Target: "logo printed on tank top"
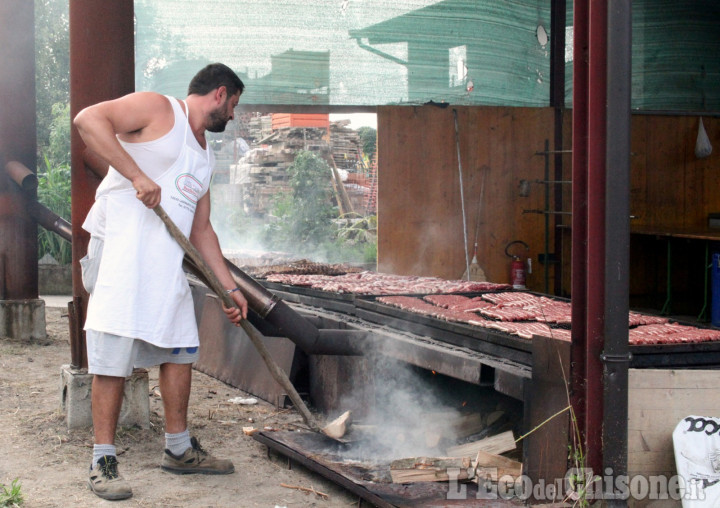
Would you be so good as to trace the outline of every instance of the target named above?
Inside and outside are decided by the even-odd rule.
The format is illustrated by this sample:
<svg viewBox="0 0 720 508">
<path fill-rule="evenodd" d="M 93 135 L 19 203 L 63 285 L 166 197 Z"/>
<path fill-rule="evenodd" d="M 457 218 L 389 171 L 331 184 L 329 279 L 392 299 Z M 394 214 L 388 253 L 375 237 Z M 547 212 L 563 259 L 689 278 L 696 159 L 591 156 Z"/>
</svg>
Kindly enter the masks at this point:
<svg viewBox="0 0 720 508">
<path fill-rule="evenodd" d="M 196 204 L 202 192 L 202 185 L 200 181 L 190 174 L 185 173 L 178 176 L 175 181 L 176 188 L 189 202 Z"/>
</svg>

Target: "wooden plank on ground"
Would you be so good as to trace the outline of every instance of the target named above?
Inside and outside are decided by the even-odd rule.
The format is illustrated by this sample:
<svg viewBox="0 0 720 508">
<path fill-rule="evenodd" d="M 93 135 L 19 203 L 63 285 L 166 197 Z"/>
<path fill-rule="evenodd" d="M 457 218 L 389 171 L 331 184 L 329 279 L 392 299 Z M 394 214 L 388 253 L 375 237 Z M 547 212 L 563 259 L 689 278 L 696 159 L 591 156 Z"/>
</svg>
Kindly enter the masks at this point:
<svg viewBox="0 0 720 508">
<path fill-rule="evenodd" d="M 457 478 L 454 473 L 452 477 L 461 480 L 472 478 L 472 460 L 468 457 L 412 457 L 393 461 L 390 466 L 390 471 L 393 483 L 438 482 L 450 481 L 449 469 L 458 473 Z"/>
<path fill-rule="evenodd" d="M 516 449 L 516 444 L 515 439 L 512 431 L 507 431 L 502 433 L 469 443 L 448 448 L 447 455 L 453 457 L 471 457 L 476 456 L 479 451 L 498 455 Z"/>
<path fill-rule="evenodd" d="M 503 456 L 489 453 L 479 450 L 472 465 L 475 467 L 475 476 L 477 480 L 489 479 L 496 482 L 500 478 L 507 475 L 516 478 L 522 475 L 522 463 Z"/>
</svg>

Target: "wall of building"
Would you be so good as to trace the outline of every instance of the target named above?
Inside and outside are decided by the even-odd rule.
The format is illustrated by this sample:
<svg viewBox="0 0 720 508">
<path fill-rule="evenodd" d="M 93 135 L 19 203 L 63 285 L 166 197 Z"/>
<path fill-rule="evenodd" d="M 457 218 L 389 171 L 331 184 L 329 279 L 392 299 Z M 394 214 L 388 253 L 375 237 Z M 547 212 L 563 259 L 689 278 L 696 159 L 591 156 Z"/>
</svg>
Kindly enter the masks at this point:
<svg viewBox="0 0 720 508">
<path fill-rule="evenodd" d="M 525 210 L 545 210 L 545 185 L 533 182 L 545 179 L 545 158 L 543 154 L 546 140 L 553 138 L 553 110 L 548 108 L 472 107 L 448 107 L 422 106 L 418 107 L 378 107 L 378 158 L 379 162 L 378 219 L 378 270 L 406 275 L 419 275 L 458 279 L 466 270 L 465 243 L 454 110 L 456 109 L 464 194 L 464 213 L 469 257 L 472 258 L 476 234 L 478 246 L 477 260 L 491 282 L 509 282 L 511 259 L 506 256 L 505 247 L 510 241 L 521 240 L 529 245 L 529 253 L 520 248 L 516 252 L 533 258 L 533 272 L 528 277 L 528 287 L 533 290 L 543 290 L 544 268 L 537 263 L 538 254 L 545 252 L 545 213 L 524 213 Z M 520 196 L 520 180 L 531 181 L 527 197 Z"/>
<path fill-rule="evenodd" d="M 545 266 L 539 262 L 546 250 L 545 210 L 553 208 L 553 185 L 547 197 L 551 206 L 546 206 L 546 185 L 538 182 L 546 179 L 545 142 L 553 138 L 554 113 L 551 108 L 471 107 L 440 107 L 428 105 L 419 107 L 378 107 L 379 192 L 378 197 L 378 271 L 459 279 L 465 271 L 463 215 L 453 110 L 457 111 L 468 249 L 470 258 L 477 230 L 478 247 L 477 260 L 491 282 L 509 282 L 509 260 L 504 247 L 513 240 L 527 242 L 534 269 L 528 277 L 528 289 L 546 292 Z M 664 232 L 673 228 L 706 228 L 708 213 L 720 212 L 720 117 L 703 117 L 703 124 L 714 150 L 708 158 L 697 158 L 695 152 L 699 122 L 698 116 L 656 115 L 632 115 L 631 193 L 630 197 L 631 227 L 652 227 Z M 633 235 L 631 247 L 631 292 L 640 306 L 661 307 L 666 295 L 667 245 L 655 237 Z M 682 241 L 675 247 L 672 278 L 679 296 L 688 291 L 701 299 L 704 281 L 704 242 Z M 551 214 L 547 236 L 549 253 L 554 253 L 556 231 L 562 244 L 556 256 L 563 275 L 558 294 L 570 294 L 570 215 Z M 564 115 L 564 150 L 571 149 L 571 110 Z M 571 185 L 559 184 L 563 191 L 563 212 L 571 211 Z M 562 153 L 563 181 L 571 180 L 571 156 Z M 548 265 L 549 293 L 556 293 L 553 281 L 555 265 Z M 549 156 L 549 179 L 554 179 L 554 156 Z M 554 228 L 555 217 L 566 227 Z M 529 181 L 522 193 L 521 180 Z M 719 246 L 710 242 L 711 251 Z"/>
</svg>

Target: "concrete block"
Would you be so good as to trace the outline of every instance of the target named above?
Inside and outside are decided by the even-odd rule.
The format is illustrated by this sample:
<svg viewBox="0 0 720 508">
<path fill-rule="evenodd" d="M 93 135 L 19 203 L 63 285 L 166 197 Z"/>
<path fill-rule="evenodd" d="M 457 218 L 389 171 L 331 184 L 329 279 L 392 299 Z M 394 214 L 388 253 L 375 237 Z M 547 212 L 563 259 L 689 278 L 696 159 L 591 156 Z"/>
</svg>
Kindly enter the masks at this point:
<svg viewBox="0 0 720 508">
<path fill-rule="evenodd" d="M 61 395 L 62 409 L 66 416 L 67 424 L 69 429 L 92 427 L 92 415 L 91 396 L 93 375 L 87 373 L 87 369 L 73 369 L 68 365 L 64 365 L 61 372 L 62 380 Z M 126 378 L 125 383 L 123 400 L 118 423 L 119 426 L 138 426 L 144 429 L 149 428 L 149 382 L 147 369 L 135 369 L 130 377 Z"/>
<path fill-rule="evenodd" d="M 41 295 L 72 295 L 72 271 L 70 265 L 47 264 L 38 264 L 38 290 Z"/>
<path fill-rule="evenodd" d="M 47 336 L 46 331 L 45 304 L 42 299 L 30 299 L 26 300 L 0 300 L 0 336 L 26 341 L 31 340 L 44 340 Z"/>
</svg>

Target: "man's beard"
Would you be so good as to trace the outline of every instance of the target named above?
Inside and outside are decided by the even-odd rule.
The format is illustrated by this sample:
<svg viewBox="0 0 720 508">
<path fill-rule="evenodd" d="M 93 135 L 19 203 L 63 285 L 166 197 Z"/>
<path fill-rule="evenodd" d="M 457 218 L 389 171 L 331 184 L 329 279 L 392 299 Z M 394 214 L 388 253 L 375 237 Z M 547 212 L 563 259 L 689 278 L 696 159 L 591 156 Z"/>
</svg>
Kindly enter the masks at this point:
<svg viewBox="0 0 720 508">
<path fill-rule="evenodd" d="M 230 117 L 224 116 L 222 107 L 217 109 L 210 113 L 209 124 L 206 130 L 215 133 L 224 132 Z"/>
</svg>

